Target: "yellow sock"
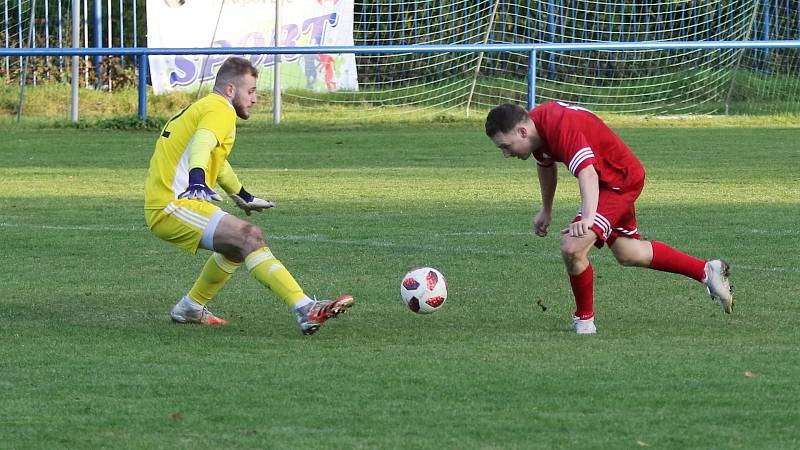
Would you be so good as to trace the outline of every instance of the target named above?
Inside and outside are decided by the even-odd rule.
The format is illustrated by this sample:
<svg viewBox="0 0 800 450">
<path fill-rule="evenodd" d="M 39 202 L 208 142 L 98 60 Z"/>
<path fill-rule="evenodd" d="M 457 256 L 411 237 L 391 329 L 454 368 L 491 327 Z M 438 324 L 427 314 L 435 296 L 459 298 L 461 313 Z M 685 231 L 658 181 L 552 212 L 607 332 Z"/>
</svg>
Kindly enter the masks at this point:
<svg viewBox="0 0 800 450">
<path fill-rule="evenodd" d="M 301 299 L 305 298 L 305 294 L 293 277 L 280 261 L 274 257 L 272 253 L 268 247 L 264 247 L 249 254 L 245 259 L 245 264 L 251 275 L 263 285 L 271 290 L 290 307 L 294 306 Z"/>
<path fill-rule="evenodd" d="M 236 263 L 229 260 L 222 255 L 215 252 L 209 257 L 198 278 L 188 294 L 191 299 L 200 304 L 203 305 L 212 300 L 231 277 L 232 273 L 240 266 L 240 263 Z"/>
</svg>

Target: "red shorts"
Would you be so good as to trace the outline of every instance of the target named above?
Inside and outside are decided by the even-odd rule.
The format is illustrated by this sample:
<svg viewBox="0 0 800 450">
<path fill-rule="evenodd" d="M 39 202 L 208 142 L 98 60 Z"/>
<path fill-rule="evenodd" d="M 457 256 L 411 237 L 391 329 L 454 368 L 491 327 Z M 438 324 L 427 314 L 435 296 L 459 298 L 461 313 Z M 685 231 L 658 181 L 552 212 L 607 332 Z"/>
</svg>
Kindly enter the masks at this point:
<svg viewBox="0 0 800 450">
<path fill-rule="evenodd" d="M 600 186 L 597 211 L 592 229 L 598 237 L 595 243 L 596 247 L 601 248 L 605 244 L 611 246 L 618 237 L 622 236 L 635 239 L 641 239 L 638 231 L 634 203 L 641 193 L 644 185 L 643 181 L 633 186 L 628 186 L 623 190 Z M 580 221 L 581 216 L 580 211 L 572 222 Z"/>
</svg>

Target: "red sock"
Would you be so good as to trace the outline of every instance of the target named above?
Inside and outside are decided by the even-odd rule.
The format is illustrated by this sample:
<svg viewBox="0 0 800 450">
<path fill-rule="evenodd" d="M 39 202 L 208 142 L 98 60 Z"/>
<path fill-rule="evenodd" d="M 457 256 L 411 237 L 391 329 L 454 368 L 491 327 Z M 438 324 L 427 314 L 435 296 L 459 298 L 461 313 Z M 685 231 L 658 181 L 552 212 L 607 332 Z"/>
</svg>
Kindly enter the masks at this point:
<svg viewBox="0 0 800 450">
<path fill-rule="evenodd" d="M 653 257 L 650 266 L 651 269 L 684 275 L 698 281 L 702 282 L 705 277 L 705 261 L 682 252 L 673 248 L 668 245 L 658 241 L 650 241 L 653 252 Z"/>
<path fill-rule="evenodd" d="M 581 320 L 585 320 L 593 317 L 593 269 L 591 263 L 580 275 L 569 275 L 570 282 L 575 299 L 576 307 L 575 316 Z"/>
</svg>

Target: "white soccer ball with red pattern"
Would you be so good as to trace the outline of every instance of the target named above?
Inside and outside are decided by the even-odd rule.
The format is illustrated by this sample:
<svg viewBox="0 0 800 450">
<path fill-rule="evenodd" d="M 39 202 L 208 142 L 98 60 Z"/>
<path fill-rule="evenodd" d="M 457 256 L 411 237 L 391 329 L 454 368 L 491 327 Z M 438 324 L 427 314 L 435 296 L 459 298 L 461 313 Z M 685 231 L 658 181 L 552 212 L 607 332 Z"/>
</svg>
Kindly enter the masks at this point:
<svg viewBox="0 0 800 450">
<path fill-rule="evenodd" d="M 422 267 L 410 270 L 403 278 L 400 289 L 402 300 L 411 311 L 421 314 L 427 314 L 432 313 L 440 309 L 446 300 L 448 292 L 446 280 L 442 273 L 435 269 L 430 267 Z"/>
</svg>

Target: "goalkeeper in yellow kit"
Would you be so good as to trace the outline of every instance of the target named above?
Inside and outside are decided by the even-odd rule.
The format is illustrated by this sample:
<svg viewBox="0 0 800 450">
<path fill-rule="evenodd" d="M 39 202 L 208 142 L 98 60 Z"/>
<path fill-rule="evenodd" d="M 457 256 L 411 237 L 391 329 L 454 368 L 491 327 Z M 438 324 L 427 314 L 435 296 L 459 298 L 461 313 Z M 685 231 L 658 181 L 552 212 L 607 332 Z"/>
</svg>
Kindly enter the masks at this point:
<svg viewBox="0 0 800 450">
<path fill-rule="evenodd" d="M 256 100 L 256 70 L 249 60 L 241 57 L 230 57 L 220 66 L 212 92 L 171 118 L 161 131 L 151 160 L 146 184 L 144 209 L 146 222 L 155 235 L 194 254 L 200 247 L 213 252 L 191 289 L 172 309 L 170 315 L 174 322 L 225 326 L 228 322 L 210 313 L 206 306 L 227 282 L 242 262 L 254 278 L 271 290 L 294 310 L 302 334 L 313 335 L 326 320 L 346 311 L 354 302 L 352 295 L 343 295 L 333 300 L 314 300 L 308 297 L 288 271 L 269 249 L 260 228 L 225 212 L 213 203 L 223 200 L 212 188 L 217 183 L 248 216 L 254 211 L 259 212 L 275 206 L 271 201 L 258 198 L 246 191 L 227 160 L 235 140 L 237 117 L 247 119 Z"/>
</svg>

